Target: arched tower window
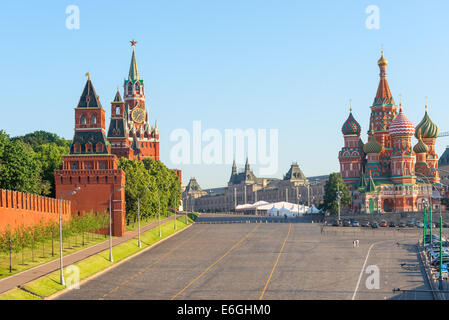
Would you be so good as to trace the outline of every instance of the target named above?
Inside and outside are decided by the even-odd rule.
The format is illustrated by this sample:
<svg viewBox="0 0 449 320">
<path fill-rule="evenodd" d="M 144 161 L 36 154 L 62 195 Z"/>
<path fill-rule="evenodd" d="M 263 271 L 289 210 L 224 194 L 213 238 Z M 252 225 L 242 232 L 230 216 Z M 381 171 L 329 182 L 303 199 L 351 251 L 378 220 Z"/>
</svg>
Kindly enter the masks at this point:
<svg viewBox="0 0 449 320">
<path fill-rule="evenodd" d="M 127 91 L 128 95 L 132 94 L 132 85 L 130 82 L 128 85 Z"/>
<path fill-rule="evenodd" d="M 92 114 L 91 119 L 91 124 L 95 124 L 93 125 L 97 124 L 97 118 L 95 114 Z"/>
<path fill-rule="evenodd" d="M 137 82 L 135 86 L 136 90 L 136 93 L 139 94 L 140 94 L 140 86 L 138 82 Z"/>
<path fill-rule="evenodd" d="M 120 106 L 117 106 L 115 111 L 116 115 L 120 115 L 121 114 L 121 110 Z"/>
<path fill-rule="evenodd" d="M 85 125 L 87 123 L 86 118 L 86 117 L 83 113 L 80 118 L 80 121 L 81 125 Z"/>
</svg>

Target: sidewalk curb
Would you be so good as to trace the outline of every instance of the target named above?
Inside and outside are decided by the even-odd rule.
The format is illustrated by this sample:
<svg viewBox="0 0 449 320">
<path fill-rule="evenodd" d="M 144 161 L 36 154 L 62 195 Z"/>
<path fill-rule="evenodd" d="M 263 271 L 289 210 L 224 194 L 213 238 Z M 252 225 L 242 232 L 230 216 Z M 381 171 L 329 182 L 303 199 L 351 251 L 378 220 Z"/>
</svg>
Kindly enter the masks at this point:
<svg viewBox="0 0 449 320">
<path fill-rule="evenodd" d="M 160 240 L 148 247 L 127 257 L 120 261 L 84 279 L 80 281 L 79 286 L 83 285 L 84 283 L 93 279 L 107 272 L 125 262 L 132 258 L 134 258 L 139 255 L 147 251 L 169 239 L 174 236 L 188 229 L 194 225 L 192 222 L 190 225 L 174 233 L 167 237 Z M 44 298 L 43 300 L 52 300 L 57 297 L 72 289 L 65 288 L 49 296 Z M 84 260 L 79 260 L 82 261 Z"/>
</svg>

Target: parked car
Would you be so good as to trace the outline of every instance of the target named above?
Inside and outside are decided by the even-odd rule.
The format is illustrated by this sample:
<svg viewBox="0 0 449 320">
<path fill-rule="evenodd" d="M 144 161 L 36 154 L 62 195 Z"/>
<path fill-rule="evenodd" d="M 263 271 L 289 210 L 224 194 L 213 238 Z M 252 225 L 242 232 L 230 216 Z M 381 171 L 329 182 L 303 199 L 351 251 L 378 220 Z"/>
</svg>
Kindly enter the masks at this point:
<svg viewBox="0 0 449 320">
<path fill-rule="evenodd" d="M 409 221 L 406 223 L 407 227 L 415 227 L 415 223 L 412 222 L 414 221 Z"/>
<path fill-rule="evenodd" d="M 371 227 L 374 228 L 378 228 L 378 223 L 374 221 L 374 222 L 371 223 Z"/>
<path fill-rule="evenodd" d="M 379 223 L 380 228 L 381 227 L 387 227 L 388 226 L 387 221 L 383 220 Z"/>
<path fill-rule="evenodd" d="M 390 221 L 389 223 L 389 227 L 396 227 L 396 223 L 394 221 Z"/>
<path fill-rule="evenodd" d="M 402 221 L 401 221 L 398 226 L 401 228 L 402 228 L 406 227 L 406 223 Z"/>
<path fill-rule="evenodd" d="M 361 226 L 364 227 L 370 227 L 370 222 L 369 221 L 365 221 L 363 222 L 362 222 Z"/>
<path fill-rule="evenodd" d="M 341 225 L 341 221 L 339 220 L 335 220 L 332 222 L 332 226 L 340 226 Z"/>
<path fill-rule="evenodd" d="M 360 223 L 357 221 L 355 219 L 352 223 L 352 226 L 355 227 L 360 227 Z"/>
<path fill-rule="evenodd" d="M 445 222 L 443 222 L 443 228 L 449 228 L 449 223 Z"/>
<path fill-rule="evenodd" d="M 349 220 L 343 220 L 343 226 L 346 227 L 350 227 L 351 225 L 351 221 Z"/>
<path fill-rule="evenodd" d="M 416 227 L 421 228 L 425 227 L 424 226 L 423 222 L 419 221 L 416 222 Z"/>
</svg>

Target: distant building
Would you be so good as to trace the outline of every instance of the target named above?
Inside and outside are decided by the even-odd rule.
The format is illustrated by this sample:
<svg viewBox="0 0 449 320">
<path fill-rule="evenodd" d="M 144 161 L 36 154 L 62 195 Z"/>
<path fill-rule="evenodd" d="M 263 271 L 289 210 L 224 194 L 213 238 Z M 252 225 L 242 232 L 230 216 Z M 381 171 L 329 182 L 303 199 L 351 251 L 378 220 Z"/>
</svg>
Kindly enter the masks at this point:
<svg viewBox="0 0 449 320">
<path fill-rule="evenodd" d="M 195 178 L 191 178 L 186 188 L 183 193 L 183 199 L 184 209 L 205 212 L 215 212 L 219 211 L 226 212 L 234 211 L 237 205 L 252 203 L 259 201 L 275 202 L 284 201 L 295 203 L 313 204 L 317 205 L 323 200 L 324 192 L 324 183 L 327 179 L 327 176 L 316 177 L 312 182 L 307 179 L 299 167 L 297 163 L 293 163 L 283 179 L 271 178 L 257 178 L 250 167 L 247 159 L 244 169 L 238 172 L 235 160 L 233 164 L 230 178 L 226 187 L 207 189 L 203 190 L 200 186 Z"/>
</svg>

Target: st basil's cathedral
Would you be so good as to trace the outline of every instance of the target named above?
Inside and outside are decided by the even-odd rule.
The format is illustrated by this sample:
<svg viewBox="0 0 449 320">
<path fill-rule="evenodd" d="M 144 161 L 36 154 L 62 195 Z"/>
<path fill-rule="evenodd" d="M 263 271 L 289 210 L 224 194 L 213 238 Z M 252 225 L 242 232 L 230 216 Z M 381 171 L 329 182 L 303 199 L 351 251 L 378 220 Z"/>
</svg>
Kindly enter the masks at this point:
<svg viewBox="0 0 449 320">
<path fill-rule="evenodd" d="M 386 74 L 387 61 L 382 52 L 381 57 L 378 61 L 380 72 L 380 80 L 375 98 L 371 107 L 370 126 L 368 133 L 368 141 L 364 144 L 361 137 L 361 127 L 352 114 L 352 109 L 342 128 L 344 139 L 344 146 L 339 152 L 340 172 L 343 180 L 350 190 L 352 195 L 352 208 L 355 212 L 366 213 L 380 213 L 414 211 L 422 210 L 424 202 L 432 200 L 432 184 L 439 182 L 438 165 L 438 156 L 435 152 L 435 141 L 439 134 L 439 130 L 429 117 L 426 104 L 424 116 L 421 122 L 415 127 L 405 114 L 401 102 L 398 109 L 395 103 L 388 84 Z M 412 136 L 416 137 L 417 143 L 412 147 Z"/>
</svg>

